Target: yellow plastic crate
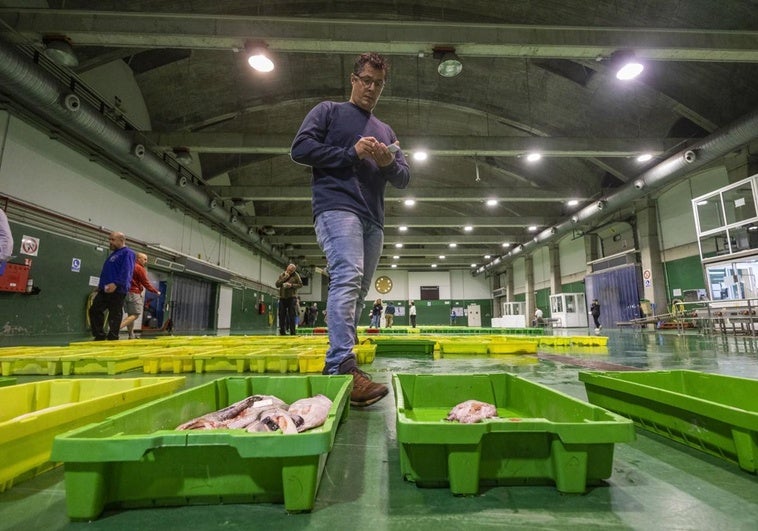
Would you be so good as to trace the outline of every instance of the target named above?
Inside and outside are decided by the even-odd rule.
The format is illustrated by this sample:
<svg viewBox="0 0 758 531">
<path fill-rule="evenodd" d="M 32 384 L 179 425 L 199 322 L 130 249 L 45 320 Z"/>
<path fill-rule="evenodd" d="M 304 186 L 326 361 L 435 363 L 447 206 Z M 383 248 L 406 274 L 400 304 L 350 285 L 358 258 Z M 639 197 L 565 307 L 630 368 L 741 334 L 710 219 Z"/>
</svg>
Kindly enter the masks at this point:
<svg viewBox="0 0 758 531">
<path fill-rule="evenodd" d="M 316 352 L 312 349 L 309 349 L 309 352 L 305 352 L 298 354 L 299 373 L 322 373 L 325 366 L 325 352 Z"/>
<path fill-rule="evenodd" d="M 55 463 L 49 462 L 53 441 L 56 435 L 87 424 L 100 421 L 113 414 L 161 396 L 165 396 L 182 387 L 185 381 L 183 377 L 166 378 L 102 379 L 83 379 L 49 380 L 0 388 L 0 456 L 0 493 L 17 483 L 54 467 Z"/>
<path fill-rule="evenodd" d="M 539 339 L 539 346 L 561 347 L 565 347 L 570 346 L 571 342 L 571 338 L 567 336 L 540 336 Z"/>
<path fill-rule="evenodd" d="M 595 336 L 589 335 L 587 336 L 571 336 L 571 344 L 581 346 L 607 346 L 608 336 Z"/>
</svg>

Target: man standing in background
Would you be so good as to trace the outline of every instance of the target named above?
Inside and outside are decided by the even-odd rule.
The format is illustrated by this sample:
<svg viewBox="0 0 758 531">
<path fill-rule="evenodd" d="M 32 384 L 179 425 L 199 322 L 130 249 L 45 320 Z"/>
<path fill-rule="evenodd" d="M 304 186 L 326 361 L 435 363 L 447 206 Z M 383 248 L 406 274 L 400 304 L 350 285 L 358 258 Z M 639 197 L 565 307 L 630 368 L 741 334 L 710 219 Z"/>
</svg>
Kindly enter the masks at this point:
<svg viewBox="0 0 758 531">
<path fill-rule="evenodd" d="M 111 251 L 102 268 L 98 285 L 98 290 L 89 312 L 91 328 L 95 340 L 118 340 L 121 321 L 123 304 L 130 286 L 136 261 L 135 254 L 126 244 L 124 233 L 114 231 L 109 236 L 109 247 Z M 105 310 L 109 311 L 108 320 L 109 328 L 107 334 L 104 330 Z"/>
<path fill-rule="evenodd" d="M 129 339 L 134 339 L 135 335 L 133 330 L 135 321 L 142 313 L 144 305 L 143 288 L 160 296 L 160 291 L 153 286 L 149 281 L 145 267 L 148 261 L 148 256 L 144 253 L 137 253 L 132 279 L 130 285 L 129 291 L 126 296 L 124 307 L 127 317 L 120 323 L 120 328 L 127 328 Z"/>
<path fill-rule="evenodd" d="M 298 288 L 302 287 L 302 281 L 299 275 L 296 271 L 297 268 L 295 264 L 290 263 L 282 274 L 280 274 L 275 284 L 279 291 L 279 308 L 278 310 L 280 335 L 286 335 L 286 331 L 289 330 L 291 335 L 296 335 L 296 316 L 298 313 L 296 293 Z"/>
<path fill-rule="evenodd" d="M 0 264 L 6 262 L 12 255 L 14 244 L 14 242 L 5 211 L 0 208 Z"/>
</svg>

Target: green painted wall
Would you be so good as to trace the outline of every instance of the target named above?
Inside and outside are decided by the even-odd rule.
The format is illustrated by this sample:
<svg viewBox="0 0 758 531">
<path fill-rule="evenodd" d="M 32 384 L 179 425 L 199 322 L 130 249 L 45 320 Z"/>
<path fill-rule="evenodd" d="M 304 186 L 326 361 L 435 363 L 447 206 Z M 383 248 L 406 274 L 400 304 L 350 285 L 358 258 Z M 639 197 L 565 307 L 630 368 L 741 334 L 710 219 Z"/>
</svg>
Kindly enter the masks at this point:
<svg viewBox="0 0 758 531">
<path fill-rule="evenodd" d="M 674 298 L 672 292 L 675 289 L 687 290 L 694 289 L 705 289 L 706 287 L 701 260 L 699 256 L 692 256 L 685 258 L 671 261 L 664 263 L 664 268 L 667 281 L 669 300 Z"/>
<path fill-rule="evenodd" d="M 549 297 L 551 294 L 550 288 L 544 288 L 537 291 L 535 295 L 535 301 L 536 307 L 540 308 L 543 312 L 543 317 L 550 317 L 551 313 L 549 301 Z"/>
<path fill-rule="evenodd" d="M 30 276 L 34 282 L 34 286 L 40 289 L 39 293 L 34 295 L 0 292 L 0 336 L 20 335 L 29 336 L 60 334 L 73 336 L 77 338 L 88 333 L 86 321 L 86 307 L 88 296 L 94 290 L 89 285 L 90 276 L 99 276 L 102 265 L 108 254 L 107 244 L 99 250 L 93 245 L 11 223 L 11 228 L 14 239 L 14 253 L 18 257 L 13 262 L 22 263 L 27 258 L 32 261 Z M 37 256 L 28 256 L 19 252 L 23 235 L 39 239 Z M 72 265 L 73 259 L 78 259 L 81 265 L 77 273 Z"/>
<path fill-rule="evenodd" d="M 585 284 L 583 281 L 571 282 L 571 283 L 561 285 L 562 293 L 585 293 Z"/>
<path fill-rule="evenodd" d="M 481 308 L 481 321 L 483 327 L 490 327 L 493 314 L 492 299 L 460 299 L 456 300 L 434 300 L 430 301 L 422 300 L 415 301 L 417 308 L 417 325 L 450 325 L 450 315 L 452 307 L 461 307 L 465 310 L 471 304 L 479 304 Z M 404 301 L 395 304 L 396 308 L 402 303 L 405 311 L 403 316 L 395 315 L 394 324 L 406 326 L 410 324 L 408 314 L 408 303 Z M 366 306 L 359 320 L 359 326 L 368 326 L 370 322 L 370 306 Z M 467 326 L 468 320 L 466 316 L 462 317 L 458 316 L 456 320 L 456 325 Z"/>
</svg>

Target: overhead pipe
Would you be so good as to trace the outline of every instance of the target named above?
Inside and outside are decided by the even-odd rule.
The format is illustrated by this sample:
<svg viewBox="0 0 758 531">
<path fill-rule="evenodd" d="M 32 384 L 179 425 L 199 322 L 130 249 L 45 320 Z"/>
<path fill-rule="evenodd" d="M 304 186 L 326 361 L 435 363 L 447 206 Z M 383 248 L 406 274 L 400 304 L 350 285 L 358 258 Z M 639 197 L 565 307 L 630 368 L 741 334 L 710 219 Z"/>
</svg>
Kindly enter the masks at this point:
<svg viewBox="0 0 758 531">
<path fill-rule="evenodd" d="M 496 266 L 512 261 L 520 253 L 528 252 L 533 248 L 559 238 L 575 229 L 578 225 L 619 210 L 635 200 L 640 199 L 654 190 L 673 183 L 676 179 L 705 165 L 758 138 L 758 108 L 743 117 L 696 142 L 646 171 L 633 180 L 620 187 L 612 194 L 601 198 L 571 215 L 567 220 L 545 230 L 534 236 L 532 240 L 519 245 L 508 253 L 500 257 L 497 264 L 493 261 L 477 269 L 473 274 L 478 275 Z"/>
<path fill-rule="evenodd" d="M 201 216 L 247 241 L 276 261 L 284 262 L 287 258 L 259 236 L 255 228 L 238 222 L 232 210 L 223 207 L 219 199 L 208 193 L 189 179 L 183 178 L 176 170 L 155 153 L 147 149 L 139 134 L 123 130 L 77 94 L 61 83 L 53 76 L 16 49 L 12 44 L 0 39 L 0 90 L 13 99 L 20 102 L 40 116 L 62 130 L 84 138 L 102 150 L 106 157 L 128 168 L 143 180 L 148 188 L 152 186 L 168 196 L 181 198 L 191 208 Z"/>
</svg>

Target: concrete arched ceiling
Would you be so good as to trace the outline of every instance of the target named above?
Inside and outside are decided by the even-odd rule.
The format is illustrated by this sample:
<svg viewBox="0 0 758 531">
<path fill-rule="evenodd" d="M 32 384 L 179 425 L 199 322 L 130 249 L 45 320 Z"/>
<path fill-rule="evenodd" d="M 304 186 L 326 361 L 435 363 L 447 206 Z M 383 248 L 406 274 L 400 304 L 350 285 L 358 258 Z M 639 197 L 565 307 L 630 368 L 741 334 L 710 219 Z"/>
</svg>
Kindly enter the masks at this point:
<svg viewBox="0 0 758 531">
<path fill-rule="evenodd" d="M 502 242 L 517 244 L 531 239 L 530 224 L 545 229 L 699 138 L 753 111 L 758 104 L 758 12 L 756 2 L 672 1 L 658 0 L 588 2 L 584 0 L 375 2 L 229 1 L 225 2 L 68 0 L 42 2 L 20 9 L 0 0 L 0 17 L 5 37 L 21 44 L 40 43 L 45 35 L 68 35 L 80 60 L 75 72 L 82 75 L 112 61 L 123 61 L 131 67 L 149 113 L 152 130 L 143 132 L 160 149 L 186 145 L 199 161 L 203 178 L 220 198 L 235 204 L 249 226 L 274 228 L 265 238 L 274 245 L 293 248 L 284 254 L 323 266 L 311 225 L 309 171 L 288 159 L 289 144 L 307 111 L 321 99 L 346 100 L 349 94 L 349 76 L 356 53 L 379 50 L 392 60 L 390 79 L 375 113 L 394 128 L 407 154 L 425 148 L 431 155 L 425 163 L 412 162 L 413 182 L 408 191 L 387 190 L 387 265 L 398 254 L 403 267 L 425 267 L 444 253 L 448 267 L 466 267 L 502 250 Z M 647 65 L 642 77 L 624 84 L 614 78 L 610 56 L 619 49 L 632 49 Z M 243 47 L 247 39 L 265 41 L 275 58 L 276 70 L 267 76 L 249 69 Z M 461 75 L 448 79 L 437 75 L 433 47 L 453 46 L 465 65 Z M 534 149 L 546 154 L 537 164 L 528 164 L 522 155 Z M 655 156 L 643 167 L 634 158 L 643 151 Z M 418 201 L 410 210 L 400 201 L 408 196 Z M 483 204 L 490 197 L 501 201 L 494 209 Z M 569 198 L 581 201 L 575 208 L 566 206 Z M 408 225 L 408 233 L 398 234 L 398 225 Z M 407 245 L 400 251 L 392 246 L 400 240 Z"/>
</svg>

